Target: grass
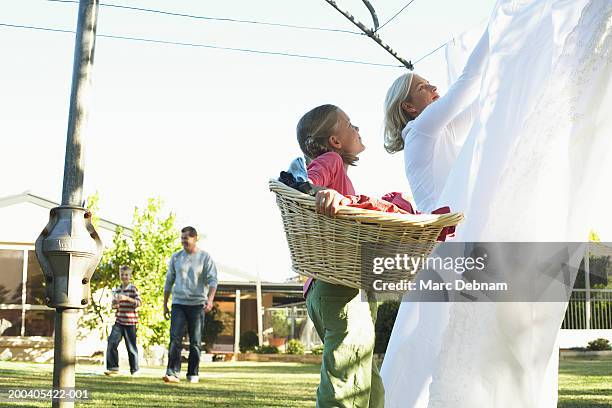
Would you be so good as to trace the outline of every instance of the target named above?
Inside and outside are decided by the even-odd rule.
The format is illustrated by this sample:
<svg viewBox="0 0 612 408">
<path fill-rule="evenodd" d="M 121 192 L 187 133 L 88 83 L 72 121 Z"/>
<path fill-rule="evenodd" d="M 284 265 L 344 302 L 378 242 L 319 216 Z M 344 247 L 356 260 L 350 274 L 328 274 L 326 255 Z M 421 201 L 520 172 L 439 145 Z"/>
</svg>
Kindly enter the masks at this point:
<svg viewBox="0 0 612 408">
<path fill-rule="evenodd" d="M 160 368 L 142 368 L 139 377 L 132 377 L 128 374 L 110 378 L 103 375 L 102 366 L 81 365 L 77 367 L 77 388 L 89 390 L 91 401 L 75 404 L 84 407 L 162 407 L 167 408 L 191 406 L 230 407 L 234 408 L 249 407 L 313 407 L 320 366 L 311 364 L 283 363 L 258 363 L 240 362 L 236 363 L 214 363 L 202 364 L 200 383 L 190 384 L 183 381 L 178 384 L 164 384 L 161 380 L 164 370 Z M 561 360 L 559 380 L 559 408 L 600 408 L 612 406 L 612 360 L 575 360 Z M 0 390 L 10 388 L 50 388 L 52 383 L 52 364 L 0 362 Z M 30 401 L 12 404 L 1 402 L 1 406 L 49 407 L 48 401 Z"/>
<path fill-rule="evenodd" d="M 163 368 L 142 368 L 137 377 L 132 377 L 128 374 L 114 377 L 105 377 L 101 366 L 77 366 L 76 380 L 78 389 L 87 389 L 92 399 L 88 402 L 76 403 L 75 406 L 98 407 L 192 407 L 196 406 L 221 407 L 312 407 L 319 376 L 319 366 L 310 364 L 284 363 L 210 363 L 201 365 L 199 384 L 192 384 L 182 381 L 178 384 L 164 384 L 161 378 L 164 373 Z M 52 384 L 52 364 L 41 364 L 0 362 L 0 390 L 8 388 L 50 388 Z M 17 406 L 48 407 L 50 403 L 41 401 L 28 401 L 29 405 L 0 403 L 1 406 Z"/>
<path fill-rule="evenodd" d="M 559 378 L 559 408 L 595 408 L 612 407 L 612 359 L 601 360 L 571 359 L 560 361 Z"/>
</svg>

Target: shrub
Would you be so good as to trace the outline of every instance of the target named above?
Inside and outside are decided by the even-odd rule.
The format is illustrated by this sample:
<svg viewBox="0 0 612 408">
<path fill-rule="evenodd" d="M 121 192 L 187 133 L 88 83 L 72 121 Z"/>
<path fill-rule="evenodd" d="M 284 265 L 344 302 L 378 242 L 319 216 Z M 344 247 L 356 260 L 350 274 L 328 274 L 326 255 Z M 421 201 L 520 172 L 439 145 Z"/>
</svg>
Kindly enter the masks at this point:
<svg viewBox="0 0 612 408">
<path fill-rule="evenodd" d="M 610 345 L 610 341 L 604 338 L 599 338 L 595 340 L 588 343 L 587 350 L 592 351 L 603 351 L 612 350 L 612 346 Z"/>
<path fill-rule="evenodd" d="M 273 333 L 274 337 L 281 338 L 286 338 L 289 334 L 290 329 L 290 325 L 287 320 L 287 316 L 282 312 L 278 312 L 272 314 L 271 324 L 273 329 Z"/>
<path fill-rule="evenodd" d="M 400 303 L 397 301 L 386 301 L 379 306 L 375 328 L 376 337 L 375 338 L 375 346 L 374 353 L 385 353 L 395 321 L 398 311 Z"/>
<path fill-rule="evenodd" d="M 239 343 L 239 347 L 241 352 L 246 352 L 255 350 L 258 345 L 259 345 L 259 341 L 258 336 L 256 332 L 252 330 L 245 332 L 241 334 Z"/>
<path fill-rule="evenodd" d="M 267 345 L 265 345 L 260 347 L 256 347 L 255 352 L 259 354 L 277 354 L 279 353 L 279 349 L 275 346 Z"/>
<path fill-rule="evenodd" d="M 224 323 L 220 319 L 220 311 L 217 303 L 213 303 L 214 305 L 212 310 L 207 314 L 205 319 L 205 323 L 202 329 L 203 343 L 202 348 L 208 353 L 212 352 L 212 348 L 217 339 L 219 334 L 223 331 L 224 327 Z"/>
<path fill-rule="evenodd" d="M 323 354 L 324 345 L 320 345 L 315 347 L 314 346 L 311 350 L 311 353 L 314 355 L 319 355 Z"/>
<path fill-rule="evenodd" d="M 297 339 L 293 339 L 288 342 L 286 347 L 286 351 L 288 354 L 299 355 L 303 355 L 305 350 L 303 343 L 299 340 Z"/>
</svg>

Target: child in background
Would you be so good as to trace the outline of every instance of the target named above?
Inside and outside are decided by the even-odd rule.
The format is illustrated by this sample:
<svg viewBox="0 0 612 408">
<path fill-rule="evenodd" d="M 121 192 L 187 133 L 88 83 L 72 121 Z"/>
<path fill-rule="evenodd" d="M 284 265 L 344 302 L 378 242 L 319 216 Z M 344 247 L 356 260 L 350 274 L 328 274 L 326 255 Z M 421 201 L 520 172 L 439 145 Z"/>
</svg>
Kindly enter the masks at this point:
<svg viewBox="0 0 612 408">
<path fill-rule="evenodd" d="M 383 408 L 384 404 L 384 389 L 378 369 L 372 360 L 375 341 L 375 322 L 378 305 L 374 302 L 363 302 L 357 289 L 309 279 L 304 288 L 308 313 L 324 345 L 320 384 L 317 390 L 317 407 Z M 347 174 L 348 166 L 356 164 L 360 153 L 365 149 L 359 134 L 359 128 L 351 123 L 345 112 L 333 105 L 322 105 L 311 110 L 302 117 L 297 126 L 297 136 L 300 147 L 308 163 L 308 179 L 312 184 L 321 188 L 316 195 L 317 212 L 333 216 L 341 206 L 349 201 L 344 195 L 356 195 L 352 183 Z"/>
<path fill-rule="evenodd" d="M 110 376 L 119 374 L 119 358 L 117 349 L 122 337 L 125 341 L 130 367 L 131 374 L 134 375 L 139 371 L 138 360 L 138 352 L 136 338 L 136 326 L 138 322 L 138 316 L 136 310 L 141 304 L 141 300 L 136 287 L 131 282 L 132 269 L 128 266 L 120 266 L 119 270 L 121 282 L 121 285 L 113 290 L 112 308 L 116 310 L 116 319 L 108 338 L 108 342 L 106 358 L 106 369 L 105 374 Z"/>
</svg>

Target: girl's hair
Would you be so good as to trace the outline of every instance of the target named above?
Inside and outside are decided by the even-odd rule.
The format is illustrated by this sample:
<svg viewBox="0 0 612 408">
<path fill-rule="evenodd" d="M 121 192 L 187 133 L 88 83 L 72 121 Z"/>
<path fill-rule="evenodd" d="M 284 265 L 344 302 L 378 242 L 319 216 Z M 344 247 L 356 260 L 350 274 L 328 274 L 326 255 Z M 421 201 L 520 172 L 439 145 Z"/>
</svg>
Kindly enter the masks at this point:
<svg viewBox="0 0 612 408">
<path fill-rule="evenodd" d="M 401 106 L 402 102 L 409 101 L 409 91 L 414 73 L 410 72 L 401 76 L 395 80 L 389 89 L 386 96 L 384 106 L 384 147 L 387 152 L 394 153 L 403 150 L 404 146 L 404 141 L 401 134 L 403 129 L 409 121 L 415 119 L 403 110 Z"/>
<path fill-rule="evenodd" d="M 342 157 L 344 163 L 348 165 L 353 165 L 359 160 L 356 156 L 342 152 L 332 147 L 329 143 L 329 137 L 333 135 L 337 128 L 339 117 L 340 108 L 334 105 L 328 104 L 316 107 L 305 114 L 299 121 L 296 128 L 297 137 L 299 145 L 305 157 L 307 164 L 317 157 L 325 153 L 335 151 Z"/>
</svg>

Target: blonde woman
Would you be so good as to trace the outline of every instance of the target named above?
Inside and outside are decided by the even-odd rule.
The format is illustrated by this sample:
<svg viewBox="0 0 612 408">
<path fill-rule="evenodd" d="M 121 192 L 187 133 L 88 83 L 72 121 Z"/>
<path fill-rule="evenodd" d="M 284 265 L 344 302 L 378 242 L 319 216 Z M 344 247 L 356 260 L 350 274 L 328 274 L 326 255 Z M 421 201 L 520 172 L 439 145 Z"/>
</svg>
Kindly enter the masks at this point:
<svg viewBox="0 0 612 408">
<path fill-rule="evenodd" d="M 419 75 L 409 72 L 397 78 L 388 91 L 385 102 L 385 119 L 384 140 L 385 148 L 390 154 L 403 150 L 406 172 L 417 208 L 421 212 L 428 213 L 434 210 L 451 168 L 479 111 L 477 99 L 482 73 L 487 60 L 489 35 L 486 30 L 468 60 L 463 72 L 443 97 L 439 95 L 436 87 Z M 438 302 L 419 302 L 410 292 L 401 304 L 381 371 L 385 390 L 385 407 L 427 407 L 429 398 L 429 388 L 434 373 L 444 331 L 448 324 L 449 304 L 442 299 Z M 417 278 L 425 280 L 441 280 L 434 271 L 423 271 Z"/>
<path fill-rule="evenodd" d="M 500 248 L 508 242 L 528 243 L 512 256 L 522 262 L 508 273 L 533 288 L 534 297 L 527 300 L 505 298 L 503 302 L 405 303 L 401 306 L 381 371 L 387 395 L 385 407 L 471 408 L 476 407 L 517 408 L 552 408 L 557 406 L 558 336 L 582 251 L 570 248 L 550 250 L 530 243 L 545 242 L 570 243 L 586 240 L 590 226 L 595 225 L 601 186 L 612 173 L 612 144 L 610 140 L 612 92 L 612 2 L 596 0 L 498 0 L 489 22 L 486 70 L 479 85 L 478 75 L 485 60 L 478 61 L 482 41 L 472 55 L 463 74 L 464 86 L 455 83 L 447 95 L 434 101 L 429 90 L 429 103 L 424 108 L 412 83 L 402 93 L 401 80 L 389 91 L 387 142 L 397 141 L 398 128 L 403 144 L 392 150 L 404 149 L 407 171 L 417 203 L 424 207 L 438 201 L 466 214 L 466 220 L 458 230 L 456 241 L 494 243 Z M 457 120 L 471 101 L 470 88 L 478 94 L 481 109 L 458 156 L 452 152 Z M 547 263 L 547 277 L 557 273 L 557 278 L 540 281 L 535 267 L 562 251 L 567 257 L 558 263 Z M 547 294 L 545 298 L 535 289 L 537 285 Z"/>
<path fill-rule="evenodd" d="M 409 72 L 397 78 L 388 91 L 385 102 L 385 118 L 384 137 L 385 149 L 390 153 L 404 151 L 405 169 L 418 210 L 425 213 L 433 211 L 450 170 L 464 142 L 470 127 L 479 110 L 476 100 L 488 51 L 488 32 L 484 33 L 470 57 L 462 74 L 444 96 L 440 97 L 435 86 L 419 75 Z"/>
</svg>

